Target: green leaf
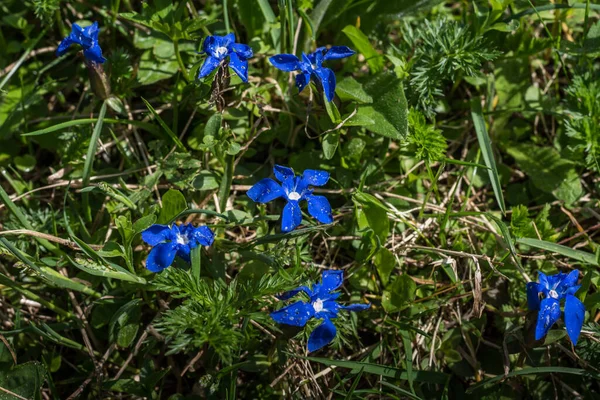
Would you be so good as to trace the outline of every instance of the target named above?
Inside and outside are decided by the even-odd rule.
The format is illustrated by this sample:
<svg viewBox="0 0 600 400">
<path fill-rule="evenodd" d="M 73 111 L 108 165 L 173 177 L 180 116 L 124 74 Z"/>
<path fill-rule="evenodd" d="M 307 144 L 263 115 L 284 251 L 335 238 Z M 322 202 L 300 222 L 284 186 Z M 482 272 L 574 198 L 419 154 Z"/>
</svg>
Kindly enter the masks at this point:
<svg viewBox="0 0 600 400">
<path fill-rule="evenodd" d="M 492 148 L 482 111 L 481 104 L 478 98 L 474 98 L 471 102 L 471 112 L 473 121 L 479 144 L 485 164 L 489 168 L 488 173 L 498 205 L 503 214 L 506 214 L 506 209 L 503 194 Z"/>
<path fill-rule="evenodd" d="M 596 372 L 589 370 L 570 368 L 564 367 L 553 366 L 549 367 L 544 367 L 526 368 L 510 372 L 506 375 L 499 375 L 492 378 L 485 379 L 468 388 L 466 392 L 470 393 L 483 388 L 491 384 L 505 380 L 512 377 L 518 376 L 542 374 L 547 374 L 552 373 L 577 375 L 592 378 L 596 380 L 600 380 L 600 374 Z"/>
<path fill-rule="evenodd" d="M 293 355 L 296 357 L 323 364 L 329 366 L 333 366 L 350 369 L 358 371 L 362 370 L 366 373 L 377 375 L 389 378 L 404 380 L 408 380 L 408 375 L 406 371 L 386 365 L 382 365 L 364 362 L 349 361 L 343 360 L 333 360 L 324 358 L 310 357 L 304 357 L 297 355 Z M 421 382 L 444 385 L 449 380 L 449 375 L 439 372 L 413 370 L 414 382 Z"/>
<path fill-rule="evenodd" d="M 323 96 L 323 100 L 325 104 L 326 110 L 331 121 L 333 123 L 336 125 L 342 122 L 341 116 L 339 111 L 337 107 L 333 101 L 328 101 L 325 95 L 325 93 Z"/>
<path fill-rule="evenodd" d="M 157 222 L 159 224 L 168 224 L 172 222 L 177 216 L 188 208 L 187 202 L 185 198 L 182 193 L 176 190 L 170 189 L 162 196 L 162 206 Z"/>
<path fill-rule="evenodd" d="M 159 123 L 160 125 L 163 129 L 173 141 L 176 145 L 176 146 L 182 150 L 185 150 L 185 146 L 183 145 L 179 139 L 162 119 L 152 106 L 143 98 L 142 99 L 148 109 L 153 115 Z"/>
<path fill-rule="evenodd" d="M 342 31 L 352 42 L 357 50 L 365 57 L 370 69 L 371 73 L 375 74 L 381 72 L 384 67 L 384 59 L 372 46 L 367 36 L 354 26 L 348 24 Z"/>
<path fill-rule="evenodd" d="M 356 206 L 362 208 L 369 227 L 374 231 L 382 243 L 385 242 L 389 233 L 389 220 L 387 216 L 387 208 L 375 197 L 369 194 L 360 192 L 356 192 L 353 196 L 353 200 Z"/>
<path fill-rule="evenodd" d="M 383 291 L 382 304 L 385 311 L 389 313 L 401 310 L 403 308 L 410 302 L 414 300 L 416 292 L 416 283 L 407 274 L 402 274 L 397 277 L 387 290 Z"/>
<path fill-rule="evenodd" d="M 20 136 L 38 136 L 62 130 L 74 126 L 89 125 L 97 122 L 98 118 L 91 118 L 89 119 L 83 119 L 73 120 L 51 126 L 46 128 L 23 134 Z M 126 124 L 135 126 L 157 135 L 161 132 L 153 125 L 142 121 L 122 119 L 114 119 L 104 118 L 104 124 Z"/>
<path fill-rule="evenodd" d="M 376 254 L 373 260 L 378 272 L 380 278 L 384 286 L 387 286 L 390 276 L 396 265 L 396 259 L 393 253 L 389 250 L 385 248 L 381 248 Z"/>
<path fill-rule="evenodd" d="M 346 77 L 336 84 L 336 93 L 342 101 L 354 101 L 362 104 L 373 103 L 373 99 L 364 89 L 362 84 L 357 81 L 352 77 Z"/>
<path fill-rule="evenodd" d="M 90 259 L 78 258 L 73 259 L 69 257 L 68 258 L 73 266 L 91 275 L 121 280 L 141 284 L 146 284 L 146 280 L 144 278 L 134 275 L 118 265 L 113 263 L 103 264 Z"/>
<path fill-rule="evenodd" d="M 375 101 L 370 105 L 362 105 L 358 107 L 357 116 L 364 118 L 370 118 L 375 124 L 364 126 L 369 130 L 375 133 L 398 140 L 405 139 L 408 133 L 408 104 L 404 92 L 402 81 L 393 73 L 384 72 L 375 76 L 365 84 L 365 90 Z"/>
<path fill-rule="evenodd" d="M 28 154 L 27 154 L 23 156 L 17 156 L 14 158 L 15 166 L 21 171 L 26 172 L 26 173 L 31 171 L 35 168 L 36 162 L 36 158 Z"/>
<path fill-rule="evenodd" d="M 110 340 L 125 348 L 130 346 L 137 334 L 139 328 L 139 324 L 141 316 L 141 311 L 142 299 L 133 299 L 118 309 L 112 318 L 109 324 Z"/>
<path fill-rule="evenodd" d="M 31 399 L 41 399 L 41 391 L 47 374 L 46 370 L 42 364 L 38 362 L 27 362 L 12 368 L 7 371 L 0 372 L 0 387 L 5 390 L 0 390 L 0 400 L 15 400 L 16 397 L 6 392 L 14 393 L 22 398 Z"/>
<path fill-rule="evenodd" d="M 329 160 L 333 158 L 338 147 L 339 142 L 340 138 L 340 134 L 339 131 L 335 131 L 325 134 L 322 140 L 323 152 L 325 159 Z"/>
<path fill-rule="evenodd" d="M 559 254 L 584 263 L 596 266 L 599 266 L 598 262 L 594 254 L 570 248 L 559 244 L 536 239 L 530 238 L 520 238 L 516 240 L 518 243 Z"/>
<path fill-rule="evenodd" d="M 82 176 L 82 186 L 84 187 L 88 186 L 90 177 L 92 172 L 93 163 L 95 156 L 97 145 L 103 125 L 104 116 L 105 116 L 107 107 L 107 103 L 103 101 L 96 124 L 94 128 L 86 156 Z"/>
<path fill-rule="evenodd" d="M 559 200 L 561 200 L 568 204 L 572 204 L 583 195 L 583 189 L 580 181 L 580 177 L 575 168 L 574 164 L 563 157 L 555 150 L 549 147 L 539 147 L 532 144 L 521 143 L 507 147 L 506 151 L 513 157 L 518 165 L 529 177 L 533 185 L 544 192 L 552 194 Z"/>
</svg>

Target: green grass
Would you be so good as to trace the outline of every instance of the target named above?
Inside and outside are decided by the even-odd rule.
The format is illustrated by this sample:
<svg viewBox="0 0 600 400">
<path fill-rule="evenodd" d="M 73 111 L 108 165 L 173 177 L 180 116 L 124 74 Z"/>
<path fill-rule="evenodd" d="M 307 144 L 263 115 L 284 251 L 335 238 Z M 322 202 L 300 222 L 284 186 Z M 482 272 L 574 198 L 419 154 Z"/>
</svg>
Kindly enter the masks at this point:
<svg viewBox="0 0 600 400">
<path fill-rule="evenodd" d="M 0 4 L 0 358 L 0 399 L 136 398 L 163 399 L 388 398 L 392 399 L 489 398 L 596 398 L 600 390 L 599 193 L 600 123 L 600 8 L 597 4 L 519 0 L 463 2 L 435 0 L 244 0 L 166 1 L 92 0 L 83 2 L 3 0 Z M 306 340 L 320 322 L 312 319 L 304 328 L 276 324 L 268 314 L 286 304 L 276 298 L 282 292 L 318 281 L 322 269 L 343 269 L 345 278 L 339 299 L 343 304 L 372 303 L 369 311 L 343 312 L 334 321 L 338 333 L 330 346 L 308 354 Z M 335 223 L 320 225 L 303 206 L 302 226 L 290 233 L 281 233 L 282 198 L 266 205 L 254 204 L 245 193 L 262 178 L 273 177 L 273 165 L 329 171 L 331 179 L 314 193 L 330 199 Z M 526 283 L 543 273 L 581 271 L 578 296 L 587 309 L 579 342 L 573 348 L 561 317 L 543 341 L 534 341 L 536 313 L 527 310 Z M 217 237 L 211 247 L 194 249 L 189 263 L 179 259 L 163 273 L 153 274 L 144 267 L 150 249 L 139 235 L 150 225 L 188 222 L 211 227 Z M 322 88 L 313 83 L 299 94 L 292 75 L 276 70 L 267 59 L 277 53 L 301 53 L 332 45 L 352 47 L 358 55 L 324 63 L 335 72 L 337 86 L 335 102 L 325 103 Z M 203 80 L 195 79 L 206 56 L 200 53 L 205 36 L 230 33 L 253 49 L 247 84 L 223 68 Z M 58 59 L 53 52 L 75 22 L 85 26 L 99 22 L 99 43 L 108 62 L 89 70 L 77 45 Z"/>
</svg>

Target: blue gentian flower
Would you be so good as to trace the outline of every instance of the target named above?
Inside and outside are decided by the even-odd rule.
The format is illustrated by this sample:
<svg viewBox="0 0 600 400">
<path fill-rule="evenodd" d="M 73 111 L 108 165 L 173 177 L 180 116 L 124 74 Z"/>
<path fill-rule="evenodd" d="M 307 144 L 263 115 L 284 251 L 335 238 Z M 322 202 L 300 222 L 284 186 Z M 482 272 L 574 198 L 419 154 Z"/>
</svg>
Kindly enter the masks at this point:
<svg viewBox="0 0 600 400">
<path fill-rule="evenodd" d="M 208 55 L 199 72 L 198 78 L 204 78 L 213 72 L 221 63 L 225 59 L 229 56 L 229 67 L 240 77 L 243 82 L 248 83 L 248 59 L 253 56 L 253 52 L 250 46 L 243 44 L 235 43 L 235 37 L 233 33 L 223 36 L 208 36 L 203 43 L 203 53 Z"/>
<path fill-rule="evenodd" d="M 318 48 L 315 52 L 308 55 L 302 53 L 302 60 L 292 54 L 281 54 L 273 56 L 269 60 L 273 66 L 285 72 L 300 71 L 301 73 L 296 76 L 296 85 L 300 92 L 307 86 L 312 78 L 321 83 L 327 99 L 330 103 L 333 100 L 336 86 L 336 80 L 334 72 L 330 69 L 322 66 L 323 61 L 328 60 L 345 58 L 354 55 L 356 52 L 346 46 L 334 46 L 329 49 L 322 47 Z"/>
<path fill-rule="evenodd" d="M 295 176 L 293 169 L 275 164 L 274 171 L 275 177 L 283 184 L 281 185 L 269 178 L 263 179 L 254 185 L 246 194 L 255 202 L 262 203 L 266 203 L 281 197 L 285 197 L 287 203 L 283 210 L 281 228 L 283 232 L 289 232 L 296 228 L 302 222 L 302 217 L 299 202 L 303 200 L 307 201 L 309 214 L 322 223 L 328 224 L 333 222 L 332 212 L 331 207 L 327 199 L 323 196 L 313 195 L 309 185 L 316 186 L 322 186 L 326 184 L 329 178 L 329 172 L 318 170 L 305 170 L 302 176 Z"/>
<path fill-rule="evenodd" d="M 80 27 L 77 23 L 72 23 L 72 31 L 66 38 L 62 40 L 57 49 L 56 55 L 60 57 L 66 53 L 69 47 L 73 44 L 79 44 L 83 49 L 84 58 L 97 63 L 103 63 L 107 60 L 102 55 L 102 51 L 98 43 L 98 34 L 99 30 L 97 21 L 93 23 L 93 24 L 85 28 Z"/>
<path fill-rule="evenodd" d="M 279 298 L 286 301 L 300 292 L 303 292 L 311 298 L 309 302 L 298 301 L 287 306 L 270 314 L 271 317 L 278 323 L 301 327 L 305 326 L 308 321 L 312 318 L 322 319 L 323 321 L 318 327 L 314 329 L 310 335 L 308 342 L 308 350 L 311 352 L 318 350 L 330 343 L 336 335 L 336 328 L 331 320 L 337 317 L 340 310 L 361 311 L 369 308 L 371 304 L 354 304 L 346 306 L 341 305 L 335 300 L 340 296 L 339 292 L 334 292 L 343 283 L 343 271 L 339 270 L 326 270 L 322 272 L 321 280 L 321 284 L 315 284 L 312 289 L 305 286 L 301 286 L 296 289 L 286 293 Z"/>
<path fill-rule="evenodd" d="M 533 282 L 527 283 L 527 297 L 529 309 L 539 311 L 537 321 L 535 333 L 535 339 L 540 340 L 546 335 L 550 328 L 560 318 L 560 304 L 561 300 L 565 299 L 564 315 L 564 320 L 568 336 L 575 346 L 582 328 L 585 312 L 585 308 L 582 302 L 574 295 L 581 285 L 577 285 L 579 274 L 579 270 L 574 270 L 568 274 L 560 273 L 548 276 L 539 271 L 539 283 Z"/>
<path fill-rule="evenodd" d="M 154 224 L 149 228 L 142 232 L 142 239 L 148 244 L 153 247 L 148 256 L 146 262 L 146 268 L 152 272 L 158 273 L 170 266 L 173 262 L 176 255 L 190 263 L 190 252 L 199 245 L 206 246 L 210 246 L 214 240 L 214 234 L 207 226 L 201 226 L 196 228 L 190 223 L 178 226 L 174 224 L 170 227 L 166 225 Z"/>
</svg>

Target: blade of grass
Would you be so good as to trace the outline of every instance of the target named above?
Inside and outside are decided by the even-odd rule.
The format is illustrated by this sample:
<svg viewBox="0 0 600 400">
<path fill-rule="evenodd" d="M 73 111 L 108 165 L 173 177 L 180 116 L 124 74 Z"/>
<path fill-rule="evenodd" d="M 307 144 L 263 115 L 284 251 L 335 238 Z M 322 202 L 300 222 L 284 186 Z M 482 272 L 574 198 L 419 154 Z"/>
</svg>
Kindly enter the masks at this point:
<svg viewBox="0 0 600 400">
<path fill-rule="evenodd" d="M 477 390 L 494 383 L 505 380 L 505 379 L 517 376 L 530 375 L 553 373 L 557 373 L 575 375 L 591 377 L 596 379 L 600 379 L 600 374 L 588 370 L 563 367 L 550 366 L 552 367 L 543 367 L 527 368 L 511 372 L 506 375 L 499 375 L 492 378 L 486 379 L 468 388 L 465 392 L 469 394 Z"/>
<path fill-rule="evenodd" d="M 268 24 L 272 25 L 277 23 L 277 19 L 270 5 L 268 0 L 257 0 L 264 17 Z M 280 40 L 281 30 L 278 28 L 271 28 L 270 32 L 273 43 L 274 48 L 281 51 L 281 45 Z"/>
<path fill-rule="evenodd" d="M 305 357 L 297 355 L 293 356 L 320 363 L 326 365 L 359 370 L 363 367 L 365 373 L 373 374 L 395 379 L 408 380 L 408 376 L 407 372 L 400 369 L 388 366 L 363 362 L 340 360 L 333 360 L 324 358 L 310 357 Z M 445 385 L 449 379 L 449 375 L 440 372 L 430 371 L 420 371 L 413 371 L 414 381 Z"/>
<path fill-rule="evenodd" d="M 35 230 L 29 222 L 25 215 L 21 211 L 12 201 L 9 196 L 0 185 L 0 199 L 5 205 L 11 213 L 19 222 L 23 228 L 30 230 Z M 59 248 L 48 241 L 44 239 L 35 237 L 36 241 L 48 250 L 59 256 L 63 254 L 63 253 Z"/>
<path fill-rule="evenodd" d="M 95 158 L 98 140 L 102 131 L 104 117 L 106 113 L 107 103 L 103 101 L 90 141 L 86 155 L 82 176 L 82 187 L 84 188 L 88 186 L 93 168 L 93 162 Z M 91 210 L 89 203 L 89 193 L 85 191 L 82 195 L 84 213 L 88 221 L 92 221 Z"/>
<path fill-rule="evenodd" d="M 185 150 L 185 147 L 179 139 L 163 120 L 156 111 L 150 104 L 148 101 L 143 98 L 142 99 L 148 109 L 153 115 L 159 123 L 162 128 L 173 141 L 177 147 L 181 150 Z"/>
<path fill-rule="evenodd" d="M 17 61 L 4 78 L 0 83 L 0 92 L 2 89 L 10 79 L 17 71 L 37 44 L 40 39 L 45 36 L 46 32 L 45 28 L 33 41 L 31 41 L 28 47 L 21 57 Z"/>
<path fill-rule="evenodd" d="M 516 240 L 518 243 L 555 253 L 592 265 L 596 266 L 600 266 L 596 258 L 595 254 L 573 249 L 559 244 L 536 239 L 530 238 L 521 238 Z"/>
<path fill-rule="evenodd" d="M 81 119 L 68 121 L 42 129 L 20 135 L 22 136 L 38 136 L 54 132 L 73 126 L 93 124 L 97 122 L 97 118 L 92 118 L 88 119 Z M 160 135 L 160 131 L 153 125 L 145 122 L 133 120 L 124 120 L 105 118 L 103 122 L 106 124 L 126 124 L 135 126 L 145 130 L 156 135 Z"/>
<path fill-rule="evenodd" d="M 483 115 L 481 104 L 478 98 L 474 98 L 471 102 L 471 112 L 474 125 L 478 140 L 484 160 L 486 166 L 487 166 L 489 176 L 495 196 L 501 211 L 505 216 L 506 210 L 501 186 L 490 140 Z"/>
</svg>

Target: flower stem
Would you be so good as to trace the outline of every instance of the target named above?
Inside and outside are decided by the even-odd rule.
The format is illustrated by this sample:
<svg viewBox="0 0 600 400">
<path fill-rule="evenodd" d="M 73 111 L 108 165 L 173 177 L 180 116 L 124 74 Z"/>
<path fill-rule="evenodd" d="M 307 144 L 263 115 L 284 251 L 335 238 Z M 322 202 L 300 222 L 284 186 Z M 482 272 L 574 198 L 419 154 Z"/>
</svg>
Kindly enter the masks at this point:
<svg viewBox="0 0 600 400">
<path fill-rule="evenodd" d="M 174 46 L 174 51 L 184 80 L 188 83 L 190 82 L 189 79 L 185 65 L 182 60 L 179 48 L 178 40 L 174 40 L 173 42 Z"/>
</svg>

